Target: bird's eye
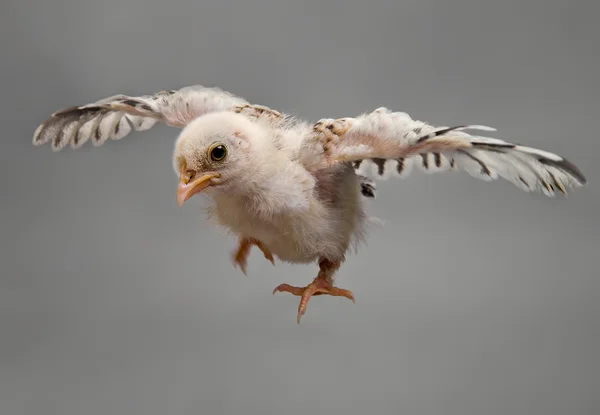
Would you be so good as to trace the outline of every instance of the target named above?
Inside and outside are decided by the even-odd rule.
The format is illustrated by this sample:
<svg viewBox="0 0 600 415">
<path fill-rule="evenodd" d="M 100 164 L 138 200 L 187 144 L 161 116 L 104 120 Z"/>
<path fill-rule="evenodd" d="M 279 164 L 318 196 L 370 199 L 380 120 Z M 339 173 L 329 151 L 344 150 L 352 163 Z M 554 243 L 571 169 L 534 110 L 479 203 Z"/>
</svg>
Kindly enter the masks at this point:
<svg viewBox="0 0 600 415">
<path fill-rule="evenodd" d="M 227 154 L 227 148 L 222 144 L 216 144 L 211 147 L 209 153 L 211 160 L 216 161 L 220 161 L 224 160 Z"/>
</svg>

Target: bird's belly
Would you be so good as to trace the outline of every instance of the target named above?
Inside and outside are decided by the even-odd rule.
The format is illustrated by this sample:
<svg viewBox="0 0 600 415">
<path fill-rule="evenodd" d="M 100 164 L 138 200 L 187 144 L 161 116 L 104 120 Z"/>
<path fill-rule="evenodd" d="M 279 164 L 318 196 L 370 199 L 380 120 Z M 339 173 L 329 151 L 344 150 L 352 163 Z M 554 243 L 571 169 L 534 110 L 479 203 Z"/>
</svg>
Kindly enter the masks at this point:
<svg viewBox="0 0 600 415">
<path fill-rule="evenodd" d="M 318 251 L 313 249 L 308 249 L 300 245 L 296 241 L 289 238 L 281 237 L 283 238 L 276 238 L 266 243 L 263 242 L 267 249 L 276 257 L 281 261 L 293 263 L 309 263 L 315 261 L 320 256 Z"/>
<path fill-rule="evenodd" d="M 265 247 L 275 256 L 282 261 L 294 263 L 307 263 L 312 262 L 322 256 L 333 258 L 339 256 L 340 245 L 335 243 L 335 239 L 331 231 L 328 226 L 317 227 L 312 224 L 304 223 L 301 220 L 297 221 L 292 221 L 293 225 L 287 224 L 280 227 L 270 225 L 265 227 L 259 225 L 247 230 L 250 236 L 262 242 Z"/>
<path fill-rule="evenodd" d="M 295 263 L 311 263 L 320 257 L 337 258 L 343 255 L 347 244 L 343 242 L 348 239 L 351 229 L 343 229 L 337 226 L 336 221 L 332 221 L 325 215 L 316 214 L 306 215 L 306 213 L 290 214 L 281 217 L 271 218 L 267 222 L 258 216 L 251 215 L 246 211 L 242 212 L 230 207 L 226 210 L 218 210 L 219 223 L 228 228 L 240 237 L 248 237 L 257 239 L 275 256 L 281 261 Z"/>
</svg>

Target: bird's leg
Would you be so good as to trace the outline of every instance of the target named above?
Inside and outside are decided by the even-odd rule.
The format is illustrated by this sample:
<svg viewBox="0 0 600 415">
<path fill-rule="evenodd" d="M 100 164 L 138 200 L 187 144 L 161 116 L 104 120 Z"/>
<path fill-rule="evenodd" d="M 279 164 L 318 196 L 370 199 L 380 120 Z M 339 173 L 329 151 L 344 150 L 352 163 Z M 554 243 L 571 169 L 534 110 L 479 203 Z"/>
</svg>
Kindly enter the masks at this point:
<svg viewBox="0 0 600 415">
<path fill-rule="evenodd" d="M 274 266 L 274 259 L 272 253 L 258 240 L 253 238 L 243 237 L 239 240 L 238 248 L 233 253 L 233 259 L 234 265 L 239 266 L 244 274 L 246 274 L 247 260 L 251 249 L 253 245 L 257 246 L 262 252 L 266 259 L 270 261 Z"/>
<path fill-rule="evenodd" d="M 339 268 L 342 262 L 338 261 L 332 261 L 325 259 L 321 259 L 319 263 L 320 270 L 318 276 L 309 284 L 305 287 L 299 287 L 291 286 L 285 283 L 280 285 L 273 290 L 273 295 L 277 292 L 288 292 L 294 295 L 301 297 L 298 309 L 297 320 L 298 324 L 306 311 L 307 305 L 312 296 L 327 294 L 328 295 L 345 297 L 355 302 L 352 292 L 348 290 L 338 288 L 333 286 L 333 275 Z"/>
</svg>

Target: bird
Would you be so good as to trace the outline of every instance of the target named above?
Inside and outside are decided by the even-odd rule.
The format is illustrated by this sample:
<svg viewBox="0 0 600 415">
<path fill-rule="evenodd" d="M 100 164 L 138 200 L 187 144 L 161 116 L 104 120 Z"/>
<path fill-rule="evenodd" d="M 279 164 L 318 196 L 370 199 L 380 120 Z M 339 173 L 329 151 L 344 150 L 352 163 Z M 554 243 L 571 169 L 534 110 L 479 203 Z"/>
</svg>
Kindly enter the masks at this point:
<svg viewBox="0 0 600 415">
<path fill-rule="evenodd" d="M 372 219 L 367 212 L 367 202 L 376 197 L 376 182 L 391 177 L 405 178 L 416 170 L 429 173 L 463 171 L 474 177 L 488 181 L 501 178 L 528 192 L 540 192 L 550 197 L 587 184 L 587 180 L 578 167 L 557 154 L 489 136 L 496 129 L 483 125 L 465 124 L 450 126 L 439 126 L 412 118 L 408 113 L 381 107 L 351 117 L 337 118 L 322 118 L 314 122 L 255 103 L 216 86 L 193 85 L 138 96 L 114 95 L 88 104 L 64 108 L 52 114 L 38 126 L 33 135 L 33 146 L 48 144 L 54 152 L 68 147 L 78 149 L 90 140 L 95 147 L 109 140 L 119 140 L 132 133 L 148 130 L 158 123 L 179 128 L 172 155 L 172 166 L 178 179 L 176 199 L 179 206 L 196 195 L 204 195 L 208 203 L 206 214 L 235 236 L 237 244 L 231 254 L 232 264 L 246 274 L 248 255 L 254 246 L 275 266 L 275 259 L 290 264 L 317 264 L 317 276 L 304 287 L 282 283 L 273 290 L 299 297 L 296 319 L 299 324 L 312 296 L 325 295 L 347 298 L 355 303 L 354 292 L 339 287 L 334 281 L 348 254 L 366 241 Z"/>
</svg>

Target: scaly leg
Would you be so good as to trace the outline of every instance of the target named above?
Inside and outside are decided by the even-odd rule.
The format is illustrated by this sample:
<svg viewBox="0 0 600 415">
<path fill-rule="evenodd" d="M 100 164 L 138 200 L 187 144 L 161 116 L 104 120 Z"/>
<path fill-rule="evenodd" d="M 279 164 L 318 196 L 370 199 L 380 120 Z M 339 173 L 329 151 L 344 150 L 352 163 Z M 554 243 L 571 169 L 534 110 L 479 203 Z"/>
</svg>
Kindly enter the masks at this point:
<svg viewBox="0 0 600 415">
<path fill-rule="evenodd" d="M 291 286 L 285 283 L 280 285 L 273 290 L 273 295 L 277 292 L 288 292 L 294 295 L 301 297 L 298 309 L 297 320 L 298 324 L 306 311 L 307 305 L 312 296 L 327 294 L 328 295 L 345 297 L 355 302 L 352 292 L 348 290 L 338 288 L 333 286 L 332 277 L 335 272 L 339 269 L 341 262 L 337 261 L 330 261 L 326 259 L 321 259 L 319 263 L 320 270 L 318 275 L 310 284 L 305 287 L 299 287 Z"/>
<path fill-rule="evenodd" d="M 240 239 L 237 250 L 233 252 L 233 259 L 234 265 L 238 265 L 246 276 L 247 261 L 250 251 L 253 245 L 257 246 L 262 252 L 266 259 L 270 261 L 274 266 L 274 259 L 272 253 L 259 241 L 253 238 L 248 238 L 244 237 Z"/>
</svg>

